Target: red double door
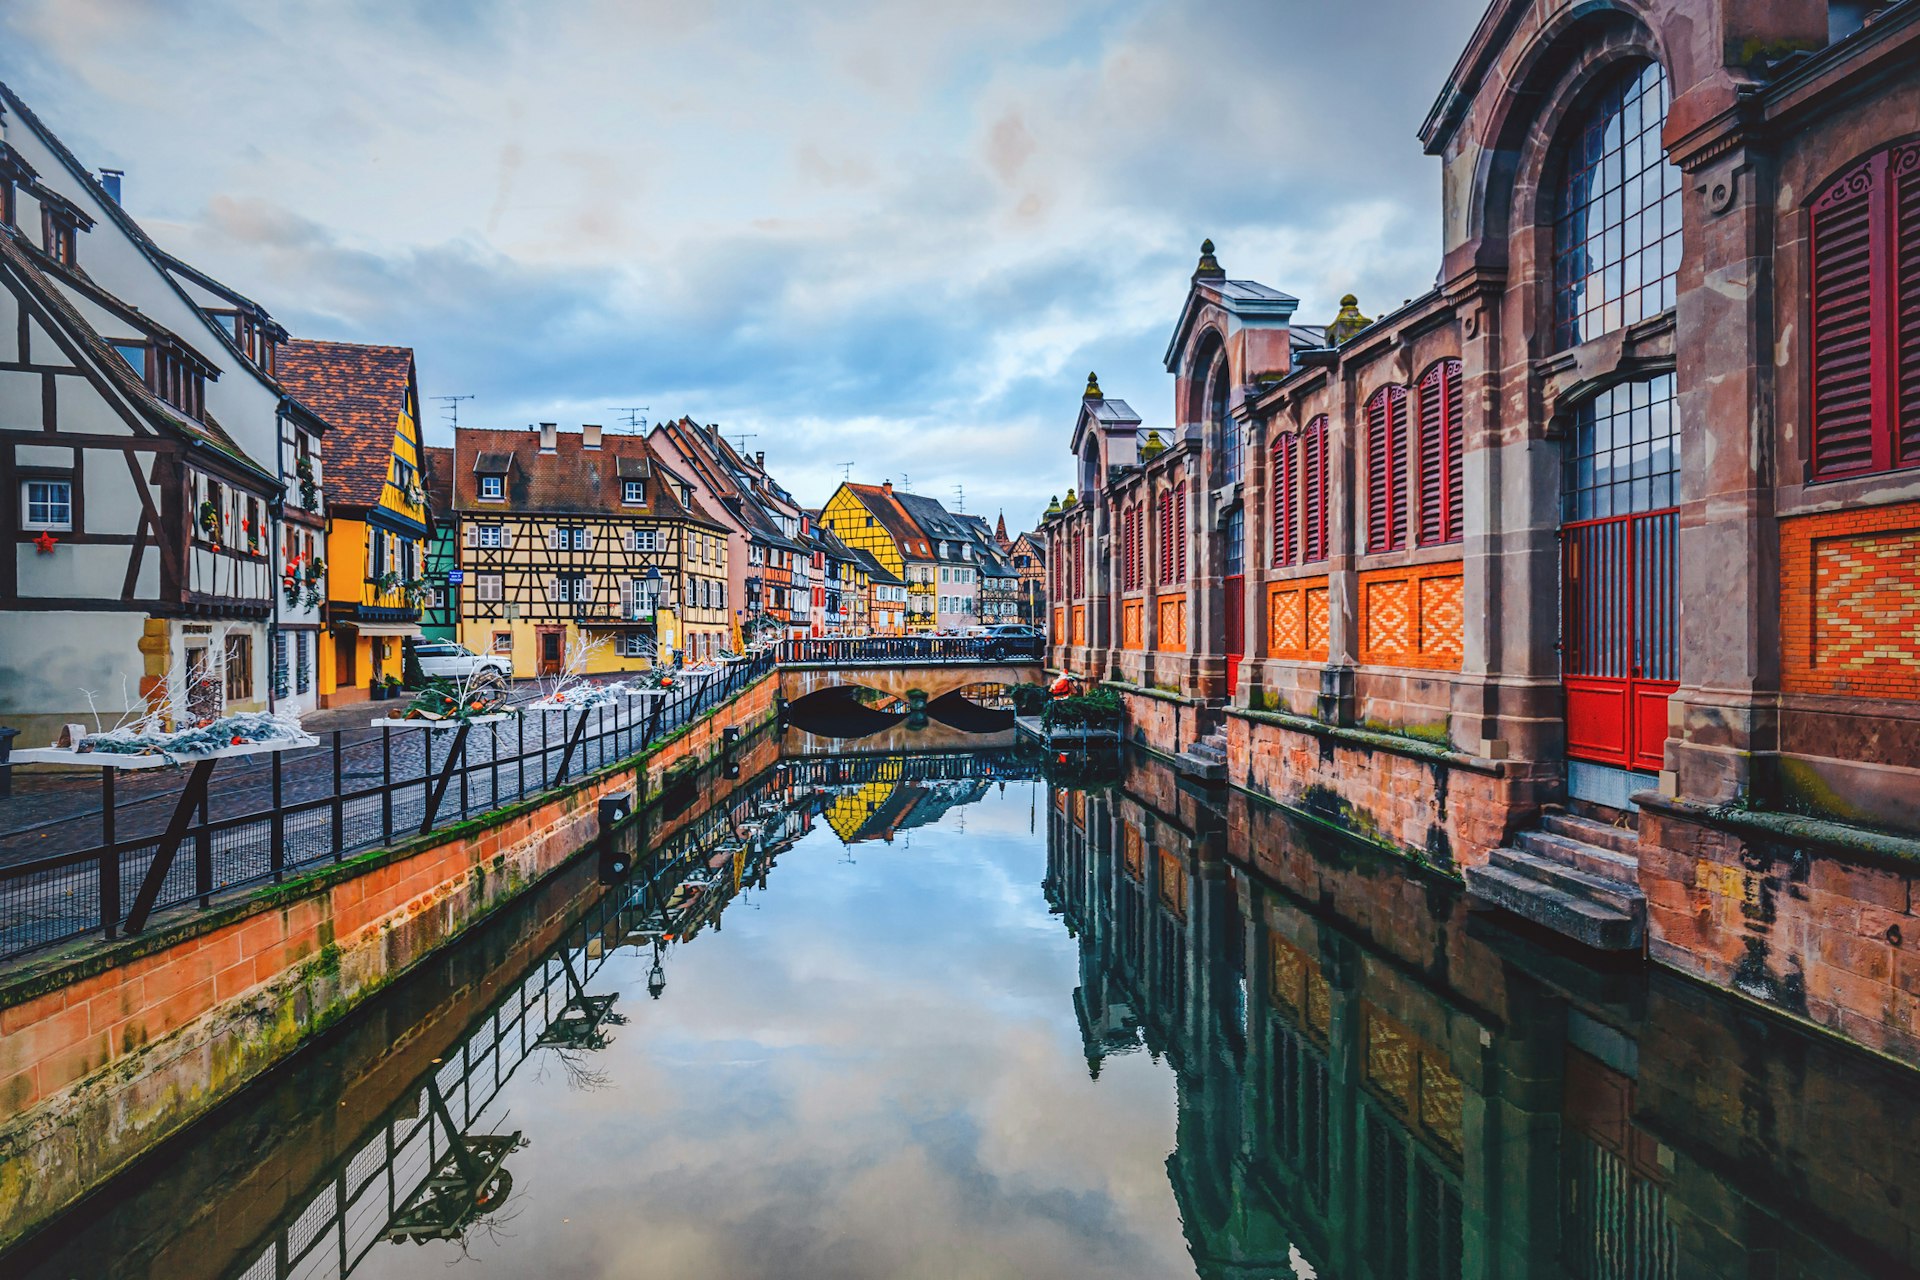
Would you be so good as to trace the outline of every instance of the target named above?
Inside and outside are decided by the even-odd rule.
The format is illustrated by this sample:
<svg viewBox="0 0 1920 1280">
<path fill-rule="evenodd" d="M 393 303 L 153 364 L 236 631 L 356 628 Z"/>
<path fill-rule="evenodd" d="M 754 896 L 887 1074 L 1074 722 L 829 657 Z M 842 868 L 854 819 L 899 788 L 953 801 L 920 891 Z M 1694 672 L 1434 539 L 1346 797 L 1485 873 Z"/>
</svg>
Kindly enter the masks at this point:
<svg viewBox="0 0 1920 1280">
<path fill-rule="evenodd" d="M 1677 569 L 1677 510 L 1667 510 L 1568 523 L 1562 527 L 1562 661 L 1566 708 L 1566 752 L 1569 758 L 1639 770 L 1660 770 L 1668 731 L 1667 701 L 1679 679 L 1679 599 Z"/>
</svg>

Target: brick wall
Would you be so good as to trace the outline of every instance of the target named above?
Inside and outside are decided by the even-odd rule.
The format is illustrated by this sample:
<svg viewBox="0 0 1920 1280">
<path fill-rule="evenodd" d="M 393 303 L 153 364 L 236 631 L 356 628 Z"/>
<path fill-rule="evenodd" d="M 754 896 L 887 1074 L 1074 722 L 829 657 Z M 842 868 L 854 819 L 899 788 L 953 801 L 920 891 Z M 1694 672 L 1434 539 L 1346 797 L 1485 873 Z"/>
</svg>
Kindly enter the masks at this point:
<svg viewBox="0 0 1920 1280">
<path fill-rule="evenodd" d="M 1326 575 L 1271 583 L 1268 589 L 1269 656 L 1286 660 L 1324 663 L 1328 659 L 1330 606 L 1329 581 Z"/>
<path fill-rule="evenodd" d="M 1794 517 L 1780 521 L 1782 591 L 1781 596 L 1782 688 L 1793 692 L 1920 699 L 1920 502 Z"/>
<path fill-rule="evenodd" d="M 1640 880 L 1648 905 L 1649 955 L 1654 959 L 1809 1019 L 1862 1044 L 1920 1062 L 1920 919 L 1914 916 L 1920 868 L 1871 862 L 1808 842 L 1762 839 L 1714 826 L 1657 802 L 1643 805 L 1640 823 Z"/>
<path fill-rule="evenodd" d="M 634 786 L 630 767 L 595 774 L 572 789 L 384 851 L 368 854 L 202 912 L 173 913 L 142 934 L 0 977 L 0 1246 L 106 1178 L 156 1141 L 205 1112 L 441 946 L 578 854 L 598 835 L 597 799 Z M 756 727 L 772 717 L 776 681 L 770 678 L 658 749 L 644 762 L 653 784 L 675 763 L 714 756 L 726 726 Z"/>
<path fill-rule="evenodd" d="M 1545 785 L 1515 761 L 1467 763 L 1460 757 L 1421 750 L 1411 742 L 1405 751 L 1348 737 L 1293 728 L 1248 715 L 1227 714 L 1229 781 L 1251 792 L 1307 812 L 1419 860 L 1450 869 L 1483 863 L 1513 829 L 1536 813 Z"/>
</svg>

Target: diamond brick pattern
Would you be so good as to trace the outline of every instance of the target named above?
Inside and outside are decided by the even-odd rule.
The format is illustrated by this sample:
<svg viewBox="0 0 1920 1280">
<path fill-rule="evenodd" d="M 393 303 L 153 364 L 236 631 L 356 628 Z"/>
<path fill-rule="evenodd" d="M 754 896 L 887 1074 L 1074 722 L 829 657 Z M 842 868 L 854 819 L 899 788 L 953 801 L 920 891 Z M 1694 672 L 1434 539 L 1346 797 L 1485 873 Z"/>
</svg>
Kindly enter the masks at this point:
<svg viewBox="0 0 1920 1280">
<path fill-rule="evenodd" d="M 1920 502 L 1846 511 L 1783 520 L 1781 525 L 1783 686 L 1787 691 L 1877 697 L 1920 699 Z"/>
<path fill-rule="evenodd" d="M 1187 647 L 1186 629 L 1187 617 L 1187 598 L 1184 594 L 1159 597 L 1157 619 L 1158 626 L 1157 647 L 1160 652 L 1184 652 Z"/>
<path fill-rule="evenodd" d="M 1359 577 L 1361 664 L 1447 670 L 1460 670 L 1463 654 L 1464 587 L 1461 564 L 1457 560 L 1410 567 L 1364 572 Z"/>
<path fill-rule="evenodd" d="M 1122 649 L 1139 650 L 1144 649 L 1144 602 L 1140 600 L 1127 600 L 1122 603 Z"/>
<path fill-rule="evenodd" d="M 1306 641 L 1309 658 L 1324 662 L 1328 656 L 1330 641 L 1330 591 L 1326 585 L 1316 587 L 1311 587 L 1306 591 L 1307 607 L 1307 624 Z"/>
<path fill-rule="evenodd" d="M 1273 658 L 1290 661 L 1325 662 L 1328 656 L 1328 632 L 1329 610 L 1327 577 L 1318 576 L 1271 583 L 1268 588 L 1268 654 Z"/>
</svg>

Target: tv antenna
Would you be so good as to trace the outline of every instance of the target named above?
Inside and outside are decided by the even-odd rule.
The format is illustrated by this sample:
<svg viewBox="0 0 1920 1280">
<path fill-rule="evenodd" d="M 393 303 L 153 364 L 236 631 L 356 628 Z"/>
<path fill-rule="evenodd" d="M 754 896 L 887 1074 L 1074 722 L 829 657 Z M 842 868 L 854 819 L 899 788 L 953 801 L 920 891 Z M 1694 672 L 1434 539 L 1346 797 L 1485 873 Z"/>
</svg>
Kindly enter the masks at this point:
<svg viewBox="0 0 1920 1280">
<path fill-rule="evenodd" d="M 961 512 L 964 512 L 965 501 L 964 490 L 964 486 L 960 484 L 955 484 L 954 489 L 956 497 L 956 509 Z"/>
<path fill-rule="evenodd" d="M 843 483 L 850 481 L 850 472 L 855 463 L 850 461 L 837 464 L 828 464 L 840 466 L 843 472 Z"/>
<path fill-rule="evenodd" d="M 634 406 L 632 407 L 610 407 L 609 412 L 625 415 L 625 423 L 630 434 L 637 434 L 649 424 L 646 415 L 650 410 L 650 406 Z"/>
<path fill-rule="evenodd" d="M 459 402 L 476 398 L 473 393 L 463 395 L 440 395 L 433 398 L 444 403 L 443 412 L 447 413 L 450 426 L 457 431 L 458 425 Z"/>
<path fill-rule="evenodd" d="M 738 442 L 736 446 L 737 450 L 744 456 L 746 453 L 746 441 L 757 438 L 758 433 L 738 433 L 736 438 Z"/>
</svg>

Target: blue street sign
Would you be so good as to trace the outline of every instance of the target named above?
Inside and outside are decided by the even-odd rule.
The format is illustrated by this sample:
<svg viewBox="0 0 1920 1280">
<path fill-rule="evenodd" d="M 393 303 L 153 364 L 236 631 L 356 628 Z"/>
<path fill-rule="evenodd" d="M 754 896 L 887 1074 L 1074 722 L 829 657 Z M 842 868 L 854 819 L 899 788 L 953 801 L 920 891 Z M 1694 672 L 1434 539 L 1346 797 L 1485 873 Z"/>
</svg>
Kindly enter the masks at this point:
<svg viewBox="0 0 1920 1280">
<path fill-rule="evenodd" d="M 448 586 L 457 586 L 462 584 L 464 579 L 464 571 L 457 569 L 449 569 L 446 573 L 446 581 Z"/>
</svg>

